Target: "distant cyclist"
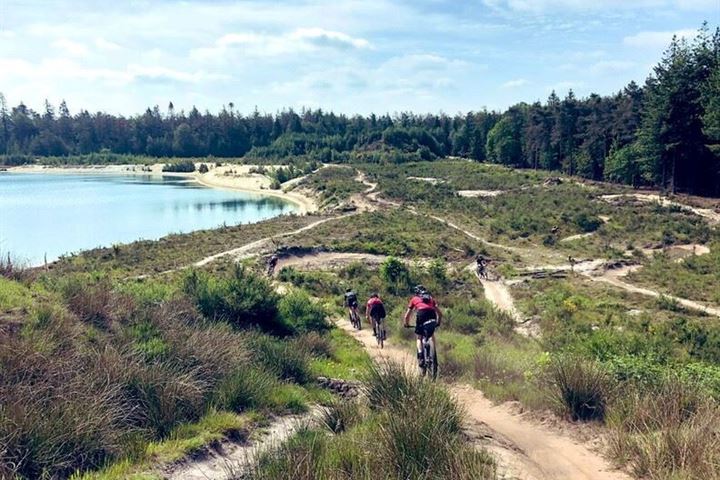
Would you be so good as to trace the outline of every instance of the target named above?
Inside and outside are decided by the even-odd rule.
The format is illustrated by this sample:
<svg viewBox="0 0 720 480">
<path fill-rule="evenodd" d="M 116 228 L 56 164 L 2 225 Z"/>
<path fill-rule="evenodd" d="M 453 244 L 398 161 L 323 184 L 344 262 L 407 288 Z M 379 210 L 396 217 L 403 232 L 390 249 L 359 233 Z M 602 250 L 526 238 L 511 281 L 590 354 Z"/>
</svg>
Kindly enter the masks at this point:
<svg viewBox="0 0 720 480">
<path fill-rule="evenodd" d="M 372 327 L 374 337 L 378 331 L 376 327 L 383 321 L 386 316 L 386 313 L 383 302 L 377 293 L 373 293 L 368 300 L 366 306 L 366 320 L 368 320 Z"/>
<path fill-rule="evenodd" d="M 347 288 L 344 297 L 344 305 L 347 309 L 351 319 L 358 317 L 357 309 L 358 305 L 358 300 L 357 295 L 351 288 Z"/>
<path fill-rule="evenodd" d="M 279 260 L 278 254 L 274 254 L 269 258 L 268 263 L 268 268 L 267 273 L 268 271 L 268 276 L 272 276 L 275 269 Z"/>
<path fill-rule="evenodd" d="M 436 348 L 434 333 L 436 327 L 440 326 L 442 319 L 442 313 L 432 295 L 421 285 L 417 285 L 414 290 L 415 294 L 411 299 L 404 317 L 403 322 L 405 327 L 409 326 L 410 318 L 413 311 L 416 311 L 416 324 L 415 329 L 417 349 L 417 356 L 420 367 L 423 367 L 422 339 L 424 336 L 431 339 Z"/>
<path fill-rule="evenodd" d="M 479 254 L 476 258 L 476 269 L 478 276 L 485 278 L 487 278 L 486 269 L 487 265 L 487 261 L 483 256 Z"/>
</svg>

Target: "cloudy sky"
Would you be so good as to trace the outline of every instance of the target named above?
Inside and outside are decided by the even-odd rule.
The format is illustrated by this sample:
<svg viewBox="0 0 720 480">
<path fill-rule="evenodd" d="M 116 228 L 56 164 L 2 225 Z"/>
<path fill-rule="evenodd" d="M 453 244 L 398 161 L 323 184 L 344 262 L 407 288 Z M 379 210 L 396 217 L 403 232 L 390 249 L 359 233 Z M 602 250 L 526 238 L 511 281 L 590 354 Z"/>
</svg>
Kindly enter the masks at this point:
<svg viewBox="0 0 720 480">
<path fill-rule="evenodd" d="M 126 114 L 141 112 L 149 105 L 160 105 L 163 110 L 171 100 L 178 109 L 200 108 L 215 111 L 232 102 L 241 113 L 257 109 L 271 113 L 285 107 L 315 107 L 347 113 L 414 111 L 453 113 L 483 108 L 500 109 L 519 101 L 544 100 L 553 89 L 564 95 L 570 87 L 581 97 L 592 92 L 611 94 L 633 79 L 642 83 L 674 33 L 691 36 L 705 19 L 714 27 L 720 24 L 720 0 L 291 0 L 217 1 L 133 0 L 110 3 L 92 0 L 0 0 L 0 90 L 13 106 L 21 101 L 39 110 L 46 98 L 55 104 L 65 98 L 73 114 L 80 108 Z"/>
</svg>

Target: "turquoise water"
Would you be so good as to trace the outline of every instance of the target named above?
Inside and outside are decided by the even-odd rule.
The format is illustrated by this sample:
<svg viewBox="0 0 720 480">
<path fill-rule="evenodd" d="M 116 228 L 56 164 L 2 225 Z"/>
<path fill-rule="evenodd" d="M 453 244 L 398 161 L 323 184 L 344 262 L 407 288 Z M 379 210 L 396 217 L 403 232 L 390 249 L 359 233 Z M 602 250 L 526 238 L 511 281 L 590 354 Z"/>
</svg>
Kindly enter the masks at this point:
<svg viewBox="0 0 720 480">
<path fill-rule="evenodd" d="M 86 175 L 0 173 L 0 252 L 33 265 L 42 264 L 46 255 L 49 262 L 64 254 L 92 248 L 143 239 L 155 239 L 171 233 L 177 233 L 257 221 L 296 211 L 296 205 L 277 198 L 204 187 L 183 177 L 100 174 Z"/>
</svg>

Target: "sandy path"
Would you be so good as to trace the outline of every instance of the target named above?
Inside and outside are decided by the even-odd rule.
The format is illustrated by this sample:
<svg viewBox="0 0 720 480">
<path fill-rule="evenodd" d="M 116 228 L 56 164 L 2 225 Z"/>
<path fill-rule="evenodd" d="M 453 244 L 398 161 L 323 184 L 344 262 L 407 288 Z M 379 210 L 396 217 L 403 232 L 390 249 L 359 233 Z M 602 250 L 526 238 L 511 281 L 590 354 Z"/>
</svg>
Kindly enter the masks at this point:
<svg viewBox="0 0 720 480">
<path fill-rule="evenodd" d="M 703 312 L 720 318 L 720 308 L 710 307 L 695 301 L 661 293 L 657 291 L 633 285 L 626 282 L 620 279 L 639 267 L 637 266 L 631 266 L 606 271 L 602 275 L 594 276 L 588 275 L 592 280 L 606 283 L 633 293 L 659 298 L 661 295 L 687 308 Z"/>
<path fill-rule="evenodd" d="M 657 194 L 650 194 L 634 193 L 632 194 L 625 194 L 603 195 L 600 197 L 604 200 L 611 202 L 619 199 L 628 198 L 633 198 L 642 202 L 657 203 L 663 206 L 675 206 L 680 208 L 685 211 L 693 213 L 708 220 L 709 224 L 716 224 L 720 223 L 720 213 L 712 209 L 707 209 L 694 207 L 668 199 Z"/>
<path fill-rule="evenodd" d="M 286 440 L 302 426 L 312 421 L 319 415 L 320 409 L 316 408 L 305 414 L 283 416 L 275 419 L 268 428 L 253 433 L 249 441 L 240 443 L 229 440 L 222 441 L 218 446 L 208 448 L 207 455 L 202 458 L 176 464 L 168 469 L 163 474 L 163 478 L 167 480 L 190 480 L 227 479 L 232 478 L 245 471 L 263 453 L 280 444 Z"/>
<path fill-rule="evenodd" d="M 283 233 L 268 237 L 263 238 L 234 249 L 229 250 L 208 256 L 192 264 L 195 267 L 201 267 L 221 258 L 229 256 L 236 260 L 240 260 L 257 255 L 262 248 L 273 239 L 282 238 L 298 234 L 314 228 L 327 222 L 340 219 L 355 214 L 354 212 L 337 216 L 324 218 L 293 231 Z"/>
<path fill-rule="evenodd" d="M 279 259 L 275 269 L 276 274 L 284 267 L 294 267 L 303 270 L 340 268 L 356 262 L 361 262 L 367 265 L 379 265 L 388 258 L 384 255 L 379 255 L 360 253 L 326 252 L 322 252 L 304 255 L 285 257 Z"/>
<path fill-rule="evenodd" d="M 565 237 L 559 240 L 561 242 L 569 242 L 593 236 L 596 232 L 587 232 L 589 233 L 585 233 L 577 234 Z"/>
<path fill-rule="evenodd" d="M 495 197 L 506 192 L 502 190 L 459 190 L 457 192 L 459 196 L 464 197 L 472 198 L 483 197 Z"/>
<path fill-rule="evenodd" d="M 450 390 L 467 412 L 469 430 L 475 430 L 483 440 L 484 446 L 496 455 L 501 472 L 508 476 L 525 480 L 565 479 L 592 480 L 629 480 L 628 476 L 612 469 L 611 465 L 601 457 L 580 443 L 512 412 L 507 405 L 495 405 L 479 391 L 467 386 L 451 386 Z M 387 359 L 401 363 L 410 368 L 416 368 L 415 361 L 409 353 L 387 341 L 384 350 L 379 349 L 369 329 L 356 331 L 344 320 L 338 322 L 338 326 L 362 343 L 372 358 L 380 361 Z M 440 348 L 442 348 L 442 334 L 440 333 Z"/>
</svg>

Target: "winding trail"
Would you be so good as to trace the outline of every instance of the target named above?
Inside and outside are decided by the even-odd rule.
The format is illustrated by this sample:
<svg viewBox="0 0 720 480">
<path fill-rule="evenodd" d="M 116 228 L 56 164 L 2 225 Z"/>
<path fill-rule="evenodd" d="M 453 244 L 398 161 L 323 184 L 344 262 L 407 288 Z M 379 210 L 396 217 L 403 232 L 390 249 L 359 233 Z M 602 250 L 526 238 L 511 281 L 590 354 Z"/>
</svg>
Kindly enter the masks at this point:
<svg viewBox="0 0 720 480">
<path fill-rule="evenodd" d="M 657 203 L 664 207 L 671 206 L 677 207 L 685 211 L 690 212 L 707 220 L 712 225 L 720 224 L 720 213 L 712 209 L 695 207 L 671 200 L 658 194 L 651 194 L 633 193 L 631 194 L 623 194 L 603 195 L 599 197 L 608 202 L 612 202 L 626 198 L 631 198 L 640 201 L 650 203 Z"/>
<path fill-rule="evenodd" d="M 321 409 L 317 407 L 302 415 L 291 415 L 276 417 L 267 428 L 260 429 L 252 433 L 249 440 L 242 442 L 237 442 L 227 439 L 220 442 L 216 445 L 207 448 L 202 458 L 190 459 L 174 464 L 166 469 L 162 475 L 165 480 L 224 480 L 236 477 L 247 470 L 261 454 L 280 444 L 291 436 L 301 427 L 311 422 L 318 417 Z"/>
<path fill-rule="evenodd" d="M 495 405 L 479 391 L 467 385 L 449 386 L 451 392 L 465 409 L 468 417 L 467 428 L 471 437 L 479 438 L 479 442 L 498 458 L 500 475 L 527 480 L 563 479 L 584 480 L 629 480 L 628 475 L 612 469 L 611 465 L 600 456 L 581 443 L 513 412 L 507 404 Z M 383 350 L 378 348 L 369 328 L 357 332 L 344 320 L 338 322 L 338 326 L 362 344 L 375 361 L 391 360 L 402 364 L 411 369 L 417 368 L 411 354 L 388 341 Z"/>
</svg>

